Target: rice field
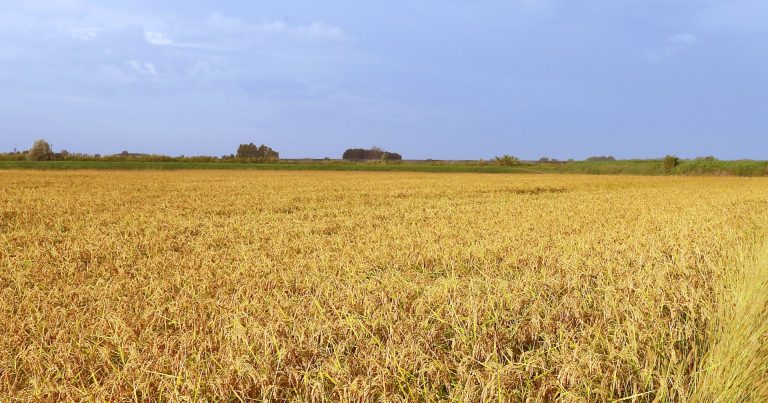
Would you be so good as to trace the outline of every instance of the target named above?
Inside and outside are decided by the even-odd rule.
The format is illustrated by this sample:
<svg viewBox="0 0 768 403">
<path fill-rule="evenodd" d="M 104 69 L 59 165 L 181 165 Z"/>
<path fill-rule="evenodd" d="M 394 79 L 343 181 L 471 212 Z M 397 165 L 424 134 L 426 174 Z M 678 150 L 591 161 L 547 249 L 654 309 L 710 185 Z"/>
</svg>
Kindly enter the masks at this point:
<svg viewBox="0 0 768 403">
<path fill-rule="evenodd" d="M 1 171 L 0 184 L 0 401 L 124 400 L 335 401 L 760 401 L 768 397 L 768 247 L 768 178 L 727 178 L 371 172 L 183 171 Z"/>
</svg>

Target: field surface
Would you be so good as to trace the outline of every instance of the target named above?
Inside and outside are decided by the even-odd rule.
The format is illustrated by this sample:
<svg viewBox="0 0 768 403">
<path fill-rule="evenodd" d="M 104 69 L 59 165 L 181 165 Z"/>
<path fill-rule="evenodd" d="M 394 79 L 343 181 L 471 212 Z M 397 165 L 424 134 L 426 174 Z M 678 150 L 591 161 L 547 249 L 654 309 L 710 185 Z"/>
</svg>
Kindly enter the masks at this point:
<svg viewBox="0 0 768 403">
<path fill-rule="evenodd" d="M 0 174 L 0 401 L 57 400 L 178 400 L 485 401 L 736 400 L 757 401 L 768 395 L 765 236 L 768 232 L 768 180 L 760 178 L 703 178 L 458 174 L 386 172 L 158 171 L 10 171 Z"/>
</svg>

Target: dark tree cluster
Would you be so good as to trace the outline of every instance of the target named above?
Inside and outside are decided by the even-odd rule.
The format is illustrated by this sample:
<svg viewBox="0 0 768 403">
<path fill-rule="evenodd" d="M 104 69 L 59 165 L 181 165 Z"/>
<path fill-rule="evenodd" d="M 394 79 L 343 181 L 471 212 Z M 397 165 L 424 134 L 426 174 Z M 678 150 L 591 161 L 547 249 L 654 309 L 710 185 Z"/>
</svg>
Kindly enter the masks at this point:
<svg viewBox="0 0 768 403">
<path fill-rule="evenodd" d="M 271 159 L 269 160 L 279 159 L 279 153 L 275 151 L 271 148 L 262 144 L 263 145 L 257 146 L 252 143 L 248 144 L 242 144 L 238 147 L 237 152 L 237 158 L 248 159 Z"/>
<path fill-rule="evenodd" d="M 595 157 L 591 157 L 587 158 L 587 161 L 592 162 L 607 162 L 616 161 L 616 159 L 612 156 L 593 156 Z"/>
<path fill-rule="evenodd" d="M 343 154 L 342 158 L 345 160 L 402 160 L 402 156 L 400 154 L 386 151 L 376 147 L 369 149 L 362 149 L 358 148 L 352 149 L 347 149 Z"/>
</svg>

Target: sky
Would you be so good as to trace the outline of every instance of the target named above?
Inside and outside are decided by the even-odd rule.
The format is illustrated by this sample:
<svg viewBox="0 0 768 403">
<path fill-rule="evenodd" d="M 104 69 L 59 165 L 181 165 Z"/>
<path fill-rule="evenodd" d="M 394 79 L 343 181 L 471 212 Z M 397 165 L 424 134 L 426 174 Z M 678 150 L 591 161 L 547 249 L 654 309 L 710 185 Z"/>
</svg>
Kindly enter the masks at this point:
<svg viewBox="0 0 768 403">
<path fill-rule="evenodd" d="M 619 158 L 650 158 L 673 154 L 686 158 L 712 155 L 725 159 L 768 159 L 768 0 L 753 0 L 227 0 L 211 1 L 191 0 L 0 0 L 0 151 L 28 149 L 34 140 L 44 137 L 56 150 L 108 154 L 124 151 L 176 155 L 231 155 L 240 143 L 268 144 L 286 158 L 339 158 L 346 148 L 378 146 L 412 159 L 488 159 L 505 153 L 532 160 L 541 157 L 567 159 L 611 154 Z"/>
</svg>

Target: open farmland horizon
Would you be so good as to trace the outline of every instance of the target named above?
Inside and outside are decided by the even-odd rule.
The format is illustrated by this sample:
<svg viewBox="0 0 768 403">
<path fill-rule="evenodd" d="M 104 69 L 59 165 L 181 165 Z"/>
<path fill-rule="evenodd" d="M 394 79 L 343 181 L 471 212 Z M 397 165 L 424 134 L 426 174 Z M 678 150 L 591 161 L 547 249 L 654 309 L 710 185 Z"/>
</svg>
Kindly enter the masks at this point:
<svg viewBox="0 0 768 403">
<path fill-rule="evenodd" d="M 767 403 L 768 393 L 768 0 L 418 0 L 398 1 L 0 0 L 0 402 L 488 402 Z"/>
<path fill-rule="evenodd" d="M 124 159 L 117 158 L 112 160 L 94 160 L 32 161 L 20 160 L 6 161 L 0 160 L 0 170 L 208 170 L 254 170 L 277 171 L 359 171 L 400 172 L 531 173 L 611 175 L 643 175 L 660 176 L 664 175 L 768 177 L 768 161 L 737 160 L 731 161 L 698 159 L 690 160 L 677 160 L 673 167 L 666 165 L 664 159 L 644 160 L 545 162 L 520 161 L 507 165 L 500 164 L 493 161 L 477 161 L 461 160 L 453 161 L 431 160 L 418 161 L 408 160 L 390 162 L 386 161 L 350 161 L 325 159 L 319 160 L 306 159 L 270 161 L 230 162 L 201 162 L 194 159 L 177 158 L 166 161 L 155 161 Z"/>
<path fill-rule="evenodd" d="M 0 349 L 0 400 L 137 400 L 522 401 L 759 401 L 767 397 L 768 317 L 765 288 L 768 277 L 768 178 L 667 177 L 401 172 L 222 171 L 53 171 L 0 170 Z"/>
</svg>

